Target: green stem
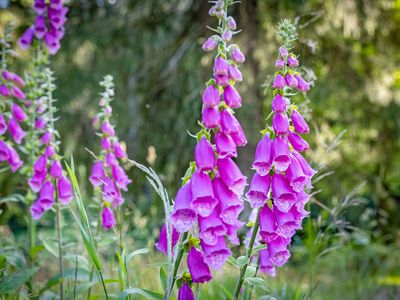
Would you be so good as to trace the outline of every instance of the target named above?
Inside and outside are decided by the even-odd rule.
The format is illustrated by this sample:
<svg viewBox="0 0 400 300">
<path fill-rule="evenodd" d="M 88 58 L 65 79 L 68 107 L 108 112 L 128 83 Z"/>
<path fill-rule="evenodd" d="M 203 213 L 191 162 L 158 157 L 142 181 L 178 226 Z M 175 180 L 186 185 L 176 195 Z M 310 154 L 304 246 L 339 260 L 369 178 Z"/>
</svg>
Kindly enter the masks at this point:
<svg viewBox="0 0 400 300">
<path fill-rule="evenodd" d="M 103 276 L 101 270 L 99 270 L 99 274 L 103 288 L 106 298 L 106 300 L 110 299 L 108 297 L 108 295 L 107 290 L 105 284 Z"/>
<path fill-rule="evenodd" d="M 97 244 L 98 238 L 100 231 L 101 213 L 101 208 L 100 208 L 98 220 L 96 227 L 96 232 L 94 242 L 95 247 L 97 250 Z M 93 279 L 94 269 L 94 264 L 92 264 L 91 269 L 89 280 L 90 283 Z M 92 287 L 89 287 L 88 291 L 87 300 L 89 300 L 90 299 Z"/>
<path fill-rule="evenodd" d="M 255 240 L 258 232 L 259 226 L 259 221 L 260 213 L 262 208 L 259 208 L 257 214 L 257 215 L 254 226 L 253 225 L 253 230 L 250 242 L 246 252 L 246 255 L 248 259 L 248 262 L 244 265 L 241 268 L 240 274 L 238 279 L 236 285 L 233 297 L 233 300 L 237 300 L 239 296 L 240 291 L 243 284 L 244 278 L 248 265 L 249 265 L 252 252 L 254 245 Z"/>
<path fill-rule="evenodd" d="M 64 276 L 63 255 L 62 234 L 61 221 L 62 216 L 61 212 L 60 203 L 57 195 L 56 194 L 57 198 L 56 216 L 57 228 L 58 241 L 59 259 L 60 280 L 60 299 L 63 300 L 64 298 Z"/>
<path fill-rule="evenodd" d="M 178 253 L 173 265 L 173 271 L 171 279 L 171 283 L 167 289 L 165 295 L 163 299 L 166 300 L 170 299 L 171 294 L 176 280 L 176 276 L 179 269 L 180 263 L 182 259 L 184 250 L 183 247 L 183 242 L 187 239 L 188 233 L 189 232 L 187 232 L 182 235 L 178 245 Z"/>
</svg>

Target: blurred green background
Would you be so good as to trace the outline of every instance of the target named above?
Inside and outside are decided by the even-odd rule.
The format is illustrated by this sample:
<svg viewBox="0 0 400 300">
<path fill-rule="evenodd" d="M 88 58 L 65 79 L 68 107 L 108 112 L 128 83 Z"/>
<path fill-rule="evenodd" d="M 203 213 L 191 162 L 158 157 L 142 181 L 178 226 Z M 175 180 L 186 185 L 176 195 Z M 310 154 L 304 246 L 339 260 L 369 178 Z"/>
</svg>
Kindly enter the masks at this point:
<svg viewBox="0 0 400 300">
<path fill-rule="evenodd" d="M 240 151 L 238 161 L 244 173 L 251 175 L 250 167 L 256 145 L 270 109 L 271 94 L 264 90 L 270 83 L 279 44 L 276 25 L 283 18 L 291 18 L 298 25 L 299 39 L 294 51 L 299 54 L 305 77 L 315 84 L 305 101 L 312 132 L 308 139 L 312 149 L 308 155 L 315 166 L 323 167 L 326 176 L 314 184 L 318 193 L 311 207 L 312 217 L 295 241 L 293 260 L 271 283 L 277 298 L 295 299 L 298 288 L 309 296 L 312 289 L 316 299 L 400 299 L 400 229 L 400 16 L 400 0 L 279 0 L 244 0 L 231 11 L 242 31 L 234 38 L 247 57 L 242 69 L 245 80 L 237 86 L 243 98 L 243 106 L 237 113 L 249 140 L 248 146 Z M 201 109 L 201 92 L 211 75 L 212 55 L 202 53 L 201 44 L 211 33 L 205 26 L 215 26 L 215 20 L 208 16 L 209 2 L 201 0 L 72 0 L 65 2 L 70 9 L 61 51 L 52 59 L 58 87 L 55 95 L 58 100 L 60 119 L 58 123 L 66 159 L 74 155 L 83 188 L 90 197 L 91 189 L 87 181 L 87 171 L 92 159 L 85 147 L 95 152 L 99 149 L 99 141 L 91 126 L 91 118 L 95 115 L 101 90 L 98 83 L 106 73 L 113 75 L 116 83 L 116 100 L 114 104 L 114 118 L 120 138 L 126 141 L 129 158 L 149 165 L 159 173 L 172 197 L 180 185 L 180 180 L 193 156 L 195 141 L 186 132 L 197 132 Z M 132 167 L 128 173 L 133 182 L 127 195 L 129 233 L 136 247 L 153 243 L 163 216 L 162 205 L 141 173 Z M 32 23 L 34 15 L 30 7 L 31 1 L 0 0 L 0 30 L 11 20 L 16 26 L 15 39 Z M 23 209 L 16 204 L 2 205 L 1 224 L 11 226 L 16 234 L 24 232 Z M 20 179 L 0 173 L 0 196 L 24 189 Z M 23 52 L 17 62 L 22 72 L 29 62 L 29 52 Z M 329 250 L 318 262 L 310 261 L 310 253 L 317 251 L 315 258 L 324 250 Z M 321 232 L 330 235 L 322 245 L 314 245 Z M 358 203 L 345 203 L 346 199 L 352 199 Z"/>
</svg>

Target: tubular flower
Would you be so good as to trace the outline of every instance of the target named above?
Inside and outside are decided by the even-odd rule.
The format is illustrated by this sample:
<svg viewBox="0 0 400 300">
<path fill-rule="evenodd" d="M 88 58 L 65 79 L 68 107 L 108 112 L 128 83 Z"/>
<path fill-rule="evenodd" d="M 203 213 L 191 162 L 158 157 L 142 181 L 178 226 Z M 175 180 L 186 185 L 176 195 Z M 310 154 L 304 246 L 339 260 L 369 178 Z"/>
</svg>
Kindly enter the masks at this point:
<svg viewBox="0 0 400 300">
<path fill-rule="evenodd" d="M 60 143 L 57 139 L 58 133 L 54 127 L 55 111 L 53 104 L 56 101 L 51 97 L 54 87 L 52 73 L 49 69 L 44 69 L 44 75 L 49 89 L 44 91 L 48 96 L 47 102 L 42 110 L 36 111 L 35 118 L 32 126 L 38 136 L 41 136 L 38 151 L 40 155 L 33 164 L 31 176 L 28 180 L 28 184 L 34 193 L 40 193 L 31 206 L 31 215 L 33 219 L 40 219 L 44 213 L 54 205 L 56 199 L 61 205 L 68 205 L 73 198 L 73 191 L 71 183 L 67 177 L 61 163 L 62 157 L 58 152 Z"/>
<path fill-rule="evenodd" d="M 220 269 L 231 254 L 227 241 L 238 245 L 237 231 L 244 224 L 237 219 L 244 208 L 242 197 L 247 183 L 247 179 L 233 160 L 237 155 L 237 148 L 246 145 L 247 140 L 244 132 L 233 110 L 242 106 L 242 99 L 237 88 L 237 83 L 242 81 L 243 77 L 238 66 L 245 61 L 245 57 L 237 45 L 227 45 L 235 35 L 236 23 L 233 17 L 227 15 L 227 1 L 220 0 L 215 2 L 209 14 L 219 19 L 220 35 L 214 35 L 207 39 L 203 45 L 204 51 L 211 52 L 214 48 L 217 52 L 213 61 L 213 76 L 207 83 L 202 96 L 202 129 L 196 134 L 197 142 L 194 153 L 195 160 L 190 166 L 183 180 L 183 185 L 176 194 L 173 210 L 170 219 L 174 229 L 183 236 L 189 236 L 189 242 L 189 246 L 183 251 L 189 251 L 187 262 L 191 275 L 192 283 L 202 283 L 212 279 L 209 268 Z M 190 241 L 197 239 L 196 244 Z"/>
<path fill-rule="evenodd" d="M 38 41 L 43 41 L 50 54 L 55 55 L 61 47 L 60 43 L 65 31 L 64 25 L 67 20 L 67 16 L 68 8 L 62 5 L 62 1 L 52 0 L 35 0 L 33 4 L 33 10 L 35 11 L 36 15 L 33 25 L 27 28 L 19 40 L 19 45 L 21 50 L 24 50 L 30 47 L 35 37 Z"/>
<path fill-rule="evenodd" d="M 305 92 L 309 90 L 309 85 L 299 74 L 297 70 L 299 63 L 295 55 L 290 52 L 290 42 L 285 41 L 285 45 L 279 48 L 279 55 L 276 66 L 278 70 L 272 85 L 274 97 L 272 103 L 272 128 L 267 126 L 263 131 L 264 135 L 257 147 L 253 168 L 256 172 L 253 176 L 247 198 L 251 206 L 255 209 L 259 209 L 259 232 L 256 240 L 266 244 L 267 248 L 259 252 L 260 270 L 271 276 L 275 276 L 275 267 L 280 267 L 286 263 L 291 255 L 288 249 L 292 237 L 301 226 L 302 220 L 309 214 L 304 208 L 309 198 L 307 191 L 311 187 L 311 179 L 316 173 L 300 153 L 309 149 L 309 144 L 299 135 L 309 133 L 309 127 L 296 106 L 290 103 L 290 95 L 297 91 Z M 287 29 L 296 30 L 291 25 L 286 23 Z"/>
<path fill-rule="evenodd" d="M 125 144 L 120 141 L 117 136 L 114 127 L 111 122 L 112 111 L 111 104 L 114 93 L 114 86 L 112 77 L 108 74 L 100 84 L 106 89 L 102 94 L 102 98 L 99 102 L 101 110 L 95 118 L 101 126 L 99 134 L 101 137 L 101 150 L 92 166 L 89 178 L 90 183 L 101 191 L 103 202 L 103 214 L 106 216 L 102 218 L 103 228 L 107 230 L 113 227 L 116 223 L 112 209 L 117 206 L 121 206 L 124 202 L 124 198 L 121 194 L 121 190 L 128 191 L 128 186 L 131 182 L 120 163 L 123 163 L 126 158 Z"/>
</svg>

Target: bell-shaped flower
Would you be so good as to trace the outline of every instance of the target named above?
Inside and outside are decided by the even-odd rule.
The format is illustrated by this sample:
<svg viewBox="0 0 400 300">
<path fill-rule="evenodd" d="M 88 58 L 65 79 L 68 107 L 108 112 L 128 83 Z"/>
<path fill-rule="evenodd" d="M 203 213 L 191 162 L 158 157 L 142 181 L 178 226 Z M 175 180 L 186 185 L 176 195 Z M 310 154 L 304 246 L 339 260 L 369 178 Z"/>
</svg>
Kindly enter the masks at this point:
<svg viewBox="0 0 400 300">
<path fill-rule="evenodd" d="M 214 65 L 214 75 L 221 75 L 228 76 L 228 71 L 229 65 L 225 59 L 220 56 L 215 60 Z"/>
<path fill-rule="evenodd" d="M 182 281 L 182 284 L 178 291 L 178 300 L 193 300 L 195 299 L 194 294 L 192 290 L 188 284 L 187 285 L 186 281 Z"/>
<path fill-rule="evenodd" d="M 112 211 L 110 207 L 107 206 L 102 209 L 101 217 L 102 223 L 103 228 L 107 230 L 110 229 L 115 226 L 116 222 L 116 220 Z"/>
<path fill-rule="evenodd" d="M 285 79 L 281 74 L 277 74 L 274 79 L 273 84 L 272 82 L 272 87 L 275 89 L 282 89 L 284 88 L 286 84 Z"/>
<path fill-rule="evenodd" d="M 263 249 L 259 251 L 259 253 L 260 271 L 266 274 L 271 277 L 276 277 L 276 267 L 271 263 L 270 258 L 269 250 L 267 249 Z"/>
<path fill-rule="evenodd" d="M 196 221 L 196 215 L 195 211 L 191 208 L 192 196 L 190 186 L 190 181 L 183 186 L 179 190 L 175 198 L 173 211 L 171 215 L 171 221 L 175 229 L 179 232 L 186 232 L 190 230 Z"/>
<path fill-rule="evenodd" d="M 215 197 L 218 199 L 221 211 L 219 216 L 225 224 L 235 225 L 237 221 L 240 214 L 244 207 L 242 199 L 232 192 L 228 188 L 219 177 L 215 177 L 213 181 L 213 185 L 214 193 Z"/>
<path fill-rule="evenodd" d="M 36 200 L 41 207 L 45 210 L 47 211 L 48 210 L 53 206 L 54 202 L 54 193 L 55 189 L 53 184 L 52 184 L 50 180 L 47 180 L 43 185 L 40 191 L 38 199 Z"/>
<path fill-rule="evenodd" d="M 30 46 L 32 43 L 34 37 L 35 31 L 33 27 L 29 27 L 23 34 L 19 40 L 18 39 L 18 44 L 21 50 L 25 50 L 30 47 Z"/>
<path fill-rule="evenodd" d="M 272 102 L 272 110 L 276 113 L 282 113 L 286 111 L 286 103 L 285 98 L 279 93 L 275 95 Z"/>
<path fill-rule="evenodd" d="M 38 201 L 35 201 L 30 208 L 30 212 L 33 220 L 37 220 L 41 218 L 45 211 L 45 210 L 40 204 Z"/>
<path fill-rule="evenodd" d="M 187 264 L 191 275 L 192 281 L 192 282 L 197 283 L 204 283 L 209 281 L 212 279 L 212 275 L 210 271 L 209 267 L 204 261 L 204 257 L 203 255 L 196 247 L 192 246 L 189 251 L 187 259 Z"/>
<path fill-rule="evenodd" d="M 115 143 L 114 141 L 113 147 L 114 153 L 117 158 L 121 159 L 125 159 L 127 156 L 126 152 L 122 146 L 117 140 Z"/>
<path fill-rule="evenodd" d="M 159 239 L 155 246 L 157 250 L 165 254 L 166 256 L 168 253 L 168 242 L 166 225 L 164 224 L 163 224 L 161 229 Z M 180 235 L 173 227 L 171 233 L 172 251 L 173 251 L 175 246 L 177 243 L 179 239 Z"/>
<path fill-rule="evenodd" d="M 245 188 L 247 184 L 246 182 L 247 178 L 242 174 L 238 166 L 234 163 L 232 159 L 228 158 L 224 158 L 222 159 L 218 159 L 217 163 L 220 176 L 222 180 L 230 190 L 239 196 L 242 196 Z"/>
<path fill-rule="evenodd" d="M 219 216 L 219 209 L 215 208 L 214 209 L 209 216 L 205 217 L 199 216 L 198 221 L 200 232 L 199 236 L 204 243 L 208 245 L 215 245 L 218 241 L 218 237 L 225 235 L 226 229 L 222 221 Z"/>
<path fill-rule="evenodd" d="M 227 105 L 231 108 L 239 108 L 241 105 L 242 99 L 241 97 L 235 88 L 231 85 L 227 85 L 224 89 L 223 96 L 223 98 L 226 104 Z"/>
<path fill-rule="evenodd" d="M 280 172 L 284 172 L 288 167 L 290 163 L 290 151 L 287 139 L 285 137 L 279 136 L 273 140 L 272 150 L 272 162 L 276 170 Z"/>
<path fill-rule="evenodd" d="M 191 186 L 192 198 L 191 206 L 194 211 L 198 214 L 203 217 L 209 216 L 218 203 L 217 199 L 215 198 L 210 177 L 206 174 L 202 172 L 197 171 L 192 175 L 190 185 Z"/>
<path fill-rule="evenodd" d="M 240 51 L 239 47 L 235 46 L 237 47 L 232 47 L 232 50 L 230 52 L 232 60 L 236 62 L 237 63 L 243 63 L 245 61 L 245 57 L 243 53 Z"/>
<path fill-rule="evenodd" d="M 132 182 L 127 175 L 122 167 L 117 164 L 113 164 L 111 168 L 112 170 L 112 175 L 118 187 L 125 191 L 127 191 L 127 186 Z"/>
<path fill-rule="evenodd" d="M 34 24 L 34 32 L 35 36 L 39 39 L 42 39 L 45 35 L 47 30 L 46 27 L 46 22 L 44 17 L 39 15 L 39 16 L 36 17 Z"/>
<path fill-rule="evenodd" d="M 202 48 L 205 51 L 209 52 L 215 49 L 218 44 L 217 40 L 215 36 L 211 36 L 203 43 Z"/>
<path fill-rule="evenodd" d="M 295 203 L 297 199 L 297 194 L 289 184 L 284 175 L 275 173 L 272 177 L 272 183 L 271 181 L 272 188 L 272 192 L 274 204 L 280 211 L 284 212 L 288 212 L 292 208 Z"/>
<path fill-rule="evenodd" d="M 94 187 L 98 187 L 104 184 L 105 174 L 104 166 L 102 161 L 96 161 L 93 165 L 91 170 L 91 174 L 89 178 L 89 180 Z"/>
<path fill-rule="evenodd" d="M 218 88 L 213 84 L 207 86 L 202 97 L 204 107 L 213 107 L 218 105 L 220 101 L 220 96 Z"/>
<path fill-rule="evenodd" d="M 220 158 L 232 157 L 236 157 L 237 155 L 237 147 L 231 136 L 218 131 L 216 135 L 215 136 L 215 142 L 217 150 L 218 156 Z"/>
<path fill-rule="evenodd" d="M 231 134 L 236 133 L 240 130 L 241 126 L 239 122 L 229 110 L 225 109 L 224 108 L 221 112 L 221 123 L 222 131 L 226 134 L 233 135 Z"/>
<path fill-rule="evenodd" d="M 217 270 L 221 268 L 225 262 L 229 257 L 231 253 L 229 249 L 223 236 L 219 236 L 217 243 L 214 245 L 209 245 L 201 241 L 201 245 L 205 255 L 204 261 L 212 268 Z"/>
<path fill-rule="evenodd" d="M 0 135 L 3 135 L 7 130 L 8 126 L 5 118 L 3 114 L 0 114 Z"/>
<path fill-rule="evenodd" d="M 304 172 L 299 162 L 296 157 L 292 155 L 291 158 L 291 162 L 287 170 L 286 171 L 286 177 L 294 191 L 299 192 L 303 190 L 304 186 L 308 184 L 309 182 L 309 178 Z"/>
<path fill-rule="evenodd" d="M 1 139 L 0 140 L 0 162 L 7 161 L 9 161 L 8 160 L 10 156 L 10 148 L 8 144 L 6 143 Z"/>
<path fill-rule="evenodd" d="M 269 197 L 270 185 L 270 175 L 268 175 L 262 176 L 257 173 L 255 173 L 252 178 L 252 179 L 250 183 L 250 188 L 246 196 L 252 208 L 256 208 L 261 207 L 265 204 Z"/>
<path fill-rule="evenodd" d="M 268 244 L 268 248 L 270 256 L 270 260 L 272 264 L 278 267 L 282 266 L 287 262 L 291 255 L 287 248 L 288 243 L 290 243 L 290 239 L 285 239 L 281 237 L 279 237 L 276 239 Z"/>
<path fill-rule="evenodd" d="M 289 140 L 292 146 L 296 151 L 301 152 L 305 151 L 309 149 L 309 145 L 304 139 L 294 132 L 292 131 L 290 131 L 288 137 Z"/>
<path fill-rule="evenodd" d="M 291 74 L 289 73 L 288 72 L 285 76 L 286 85 L 292 88 L 293 88 L 297 87 L 298 83 L 297 79 Z"/>
<path fill-rule="evenodd" d="M 206 137 L 203 136 L 197 144 L 195 148 L 194 155 L 196 163 L 196 168 L 201 171 L 205 171 L 214 169 L 216 165 L 216 159 L 212 144 L 208 141 Z"/>
<path fill-rule="evenodd" d="M 72 187 L 70 182 L 65 176 L 61 176 L 61 177 L 58 181 L 57 185 L 58 191 L 58 197 L 60 201 L 61 204 L 67 205 L 73 198 L 73 192 Z"/>
<path fill-rule="evenodd" d="M 61 177 L 62 175 L 62 168 L 61 164 L 58 160 L 54 160 L 50 168 L 50 175 L 55 179 L 57 179 Z"/>
<path fill-rule="evenodd" d="M 290 66 L 288 67 L 295 68 L 299 66 L 299 62 L 295 56 L 291 55 L 290 54 L 287 60 L 287 64 Z"/>
<path fill-rule="evenodd" d="M 272 124 L 274 131 L 277 135 L 281 135 L 286 134 L 289 132 L 289 121 L 287 117 L 284 113 L 275 113 L 272 120 Z"/>
<path fill-rule="evenodd" d="M 262 239 L 267 243 L 269 243 L 276 239 L 278 236 L 277 231 L 276 233 L 277 226 L 274 213 L 271 208 L 267 205 L 266 205 L 262 208 L 260 213 L 259 220 L 260 231 L 259 233 Z"/>
<path fill-rule="evenodd" d="M 8 129 L 10 134 L 13 138 L 15 142 L 15 143 L 20 144 L 26 135 L 25 131 L 21 128 L 20 124 L 12 117 L 10 117 L 8 125 Z"/>
<path fill-rule="evenodd" d="M 291 119 L 294 127 L 296 131 L 302 134 L 310 133 L 309 132 L 309 127 L 307 123 L 299 112 L 295 110 L 294 109 L 291 115 Z"/>
<path fill-rule="evenodd" d="M 230 79 L 236 82 L 241 82 L 243 79 L 242 73 L 240 71 L 234 64 L 230 65 L 228 71 L 229 71 L 229 75 Z"/>
<path fill-rule="evenodd" d="M 262 176 L 269 174 L 272 164 L 272 147 L 273 143 L 270 138 L 268 134 L 266 134 L 260 141 L 257 146 L 255 154 L 255 159 L 252 165 L 252 167 L 256 172 Z"/>
<path fill-rule="evenodd" d="M 214 106 L 216 107 L 203 107 L 202 114 L 202 121 L 204 125 L 205 128 L 212 129 L 219 126 L 220 124 L 220 113 L 218 107 Z"/>
<path fill-rule="evenodd" d="M 307 83 L 300 75 L 296 75 L 294 76 L 298 82 L 297 89 L 300 91 L 306 92 L 310 90 L 310 86 L 309 83 Z"/>
</svg>

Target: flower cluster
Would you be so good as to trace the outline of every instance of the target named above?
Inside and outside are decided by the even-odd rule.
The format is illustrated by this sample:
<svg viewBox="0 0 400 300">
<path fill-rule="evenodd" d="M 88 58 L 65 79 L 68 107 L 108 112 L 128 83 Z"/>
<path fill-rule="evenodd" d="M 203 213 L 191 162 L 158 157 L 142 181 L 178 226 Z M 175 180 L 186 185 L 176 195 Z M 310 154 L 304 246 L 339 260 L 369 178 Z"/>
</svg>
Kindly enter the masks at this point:
<svg viewBox="0 0 400 300">
<path fill-rule="evenodd" d="M 65 173 L 61 164 L 61 157 L 58 153 L 59 144 L 58 137 L 58 133 L 54 127 L 54 113 L 56 109 L 53 106 L 54 99 L 52 97 L 52 93 L 55 89 L 54 80 L 52 73 L 49 69 L 45 69 L 44 74 L 46 81 L 45 87 L 46 94 L 42 95 L 36 102 L 37 106 L 35 124 L 35 130 L 40 135 L 39 148 L 40 155 L 34 163 L 31 177 L 28 181 L 29 186 L 34 193 L 38 193 L 38 197 L 31 207 L 30 211 L 33 219 L 40 219 L 45 212 L 53 207 L 56 198 L 62 205 L 66 205 L 73 199 L 73 193 L 71 184 Z"/>
<path fill-rule="evenodd" d="M 299 134 L 309 134 L 309 128 L 306 122 L 299 112 L 297 107 L 290 102 L 289 96 L 298 91 L 305 92 L 310 89 L 309 85 L 301 76 L 297 69 L 299 65 L 297 57 L 289 51 L 290 46 L 285 42 L 285 46 L 279 47 L 279 57 L 275 64 L 279 70 L 276 74 L 272 84 L 274 97 L 272 103 L 272 129 L 268 128 L 264 131 L 264 135 L 257 147 L 253 167 L 256 172 L 252 178 L 249 191 L 246 195 L 252 207 L 261 209 L 259 216 L 260 235 L 263 242 L 267 244 L 267 249 L 261 251 L 260 255 L 262 268 L 270 274 L 275 274 L 274 266 L 279 267 L 286 263 L 290 256 L 288 246 L 297 229 L 301 229 L 302 220 L 309 214 L 304 208 L 310 196 L 304 190 L 312 188 L 311 183 L 312 176 L 316 173 L 300 153 L 308 150 L 309 145 Z M 283 32 L 289 32 L 289 37 L 293 36 L 295 29 L 293 25 L 283 22 Z"/>
<path fill-rule="evenodd" d="M 202 129 L 197 135 L 197 144 L 194 151 L 195 162 L 189 169 L 183 185 L 176 195 L 171 220 L 175 230 L 179 233 L 189 232 L 197 222 L 199 233 L 200 243 L 202 252 L 193 245 L 189 245 L 187 262 L 191 276 L 191 281 L 195 283 L 202 283 L 208 281 L 212 278 L 208 267 L 219 270 L 230 255 L 230 251 L 225 239 L 225 235 L 234 244 L 239 244 L 237 233 L 238 228 L 242 227 L 243 223 L 239 222 L 238 217 L 244 207 L 242 197 L 246 184 L 246 178 L 235 163 L 233 159 L 237 156 L 237 148 L 246 145 L 247 141 L 243 130 L 239 122 L 235 117 L 233 110 L 241 106 L 242 99 L 235 87 L 236 83 L 242 81 L 242 75 L 237 66 L 245 61 L 244 56 L 237 45 L 228 45 L 236 29 L 235 20 L 226 14 L 231 1 L 217 1 L 210 11 L 210 15 L 218 17 L 219 25 L 215 31 L 219 33 L 207 39 L 202 48 L 209 52 L 217 48 L 218 52 L 214 61 L 213 78 L 208 81 L 202 97 Z"/>
<path fill-rule="evenodd" d="M 60 48 L 60 42 L 64 35 L 65 31 L 64 25 L 67 19 L 66 15 L 68 11 L 68 8 L 63 6 L 62 0 L 49 0 L 48 4 L 46 0 L 35 0 L 33 4 L 33 8 L 37 15 L 33 25 L 26 30 L 19 40 L 19 45 L 22 50 L 29 48 L 35 37 L 39 40 L 43 40 L 50 54 L 55 55 Z"/>
<path fill-rule="evenodd" d="M 99 103 L 101 110 L 95 117 L 95 123 L 100 124 L 101 132 L 98 132 L 102 139 L 101 144 L 101 150 L 100 154 L 97 158 L 92 167 L 89 179 L 91 183 L 94 187 L 102 189 L 103 206 L 101 215 L 103 228 L 108 229 L 112 228 L 116 223 L 115 218 L 111 207 L 121 206 L 124 202 L 124 198 L 121 194 L 121 190 L 126 191 L 128 186 L 131 182 L 124 170 L 120 165 L 119 161 L 123 161 L 127 157 L 125 149 L 125 144 L 120 142 L 115 132 L 114 126 L 111 123 L 112 108 L 110 104 L 113 99 L 114 93 L 114 86 L 112 77 L 107 75 L 101 83 L 105 90 L 101 95 L 101 99 Z"/>
<path fill-rule="evenodd" d="M 0 162 L 7 162 L 10 167 L 12 172 L 15 172 L 23 165 L 23 161 L 20 159 L 19 155 L 13 145 L 13 142 L 17 144 L 21 144 L 26 134 L 22 128 L 20 124 L 26 121 L 28 117 L 24 110 L 15 100 L 19 101 L 23 106 L 27 106 L 29 104 L 24 101 L 26 97 L 24 93 L 21 89 L 25 86 L 24 80 L 18 75 L 9 71 L 4 69 L 1 73 L 0 84 Z M 5 135 L 8 132 L 14 142 L 6 140 Z"/>
</svg>

